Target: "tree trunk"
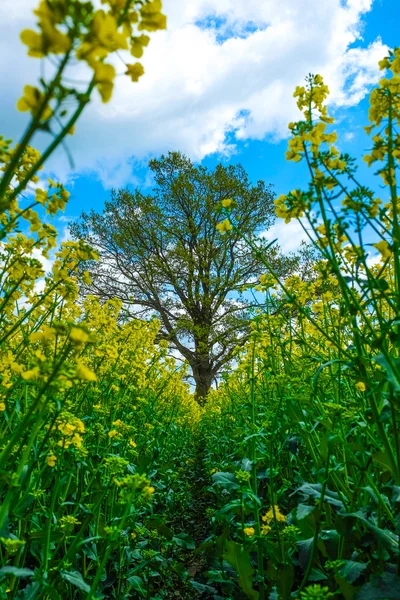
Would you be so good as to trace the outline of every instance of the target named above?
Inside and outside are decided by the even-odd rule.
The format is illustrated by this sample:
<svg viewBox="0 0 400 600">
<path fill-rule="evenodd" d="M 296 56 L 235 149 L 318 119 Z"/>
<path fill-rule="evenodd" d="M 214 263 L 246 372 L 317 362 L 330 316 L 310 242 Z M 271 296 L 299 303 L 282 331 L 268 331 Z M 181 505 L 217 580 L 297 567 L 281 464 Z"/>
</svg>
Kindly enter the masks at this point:
<svg viewBox="0 0 400 600">
<path fill-rule="evenodd" d="M 192 369 L 194 381 L 196 386 L 195 393 L 195 399 L 200 405 L 204 405 L 206 397 L 211 387 L 212 382 L 214 375 L 207 356 L 207 359 L 198 361 L 197 363 L 192 365 Z"/>
<path fill-rule="evenodd" d="M 201 405 L 204 405 L 206 397 L 211 387 L 212 377 L 202 377 L 201 379 L 195 380 L 196 384 L 195 397 L 196 401 Z"/>
</svg>

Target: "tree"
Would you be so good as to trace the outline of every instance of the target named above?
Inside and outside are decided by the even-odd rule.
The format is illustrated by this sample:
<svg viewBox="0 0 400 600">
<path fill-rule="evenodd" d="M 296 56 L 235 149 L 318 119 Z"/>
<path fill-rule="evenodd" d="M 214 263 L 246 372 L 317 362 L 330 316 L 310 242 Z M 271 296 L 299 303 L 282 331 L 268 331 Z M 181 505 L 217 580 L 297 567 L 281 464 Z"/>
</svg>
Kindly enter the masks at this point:
<svg viewBox="0 0 400 600">
<path fill-rule="evenodd" d="M 170 341 L 190 365 L 196 387 L 196 397 L 201 403 L 221 368 L 234 357 L 236 348 L 248 340 L 250 312 L 255 303 L 243 294 L 243 287 L 256 282 L 264 269 L 259 259 L 253 256 L 242 240 L 242 233 L 253 238 L 273 224 L 273 194 L 271 187 L 260 181 L 252 186 L 242 166 L 218 166 L 212 171 L 194 164 L 180 153 L 175 152 L 149 162 L 156 184 L 151 195 L 145 195 L 137 188 L 133 193 L 127 189 L 112 192 L 111 200 L 106 202 L 103 213 L 84 213 L 71 229 L 74 237 L 83 238 L 99 252 L 100 258 L 90 272 L 92 284 L 84 290 L 104 298 L 119 297 L 136 316 L 157 316 L 161 323 L 160 336 Z M 223 234 L 216 227 L 224 218 L 222 200 L 233 199 L 239 217 L 237 228 Z M 282 275 L 294 262 L 281 256 L 278 248 L 267 250 L 267 257 Z"/>
</svg>

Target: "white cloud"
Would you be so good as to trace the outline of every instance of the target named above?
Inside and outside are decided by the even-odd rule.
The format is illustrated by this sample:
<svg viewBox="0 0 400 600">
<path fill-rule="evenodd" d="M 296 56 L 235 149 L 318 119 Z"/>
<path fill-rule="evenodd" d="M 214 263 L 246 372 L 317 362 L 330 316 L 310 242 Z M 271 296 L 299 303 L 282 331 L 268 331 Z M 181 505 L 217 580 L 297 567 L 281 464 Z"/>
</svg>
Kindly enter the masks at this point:
<svg viewBox="0 0 400 600">
<path fill-rule="evenodd" d="M 300 247 L 303 241 L 309 243 L 309 239 L 300 222 L 296 219 L 290 221 L 289 223 L 285 223 L 284 220 L 279 218 L 275 222 L 273 226 L 262 234 L 260 236 L 270 242 L 276 240 L 284 254 L 297 251 Z M 304 226 L 307 227 L 307 223 L 303 222 Z"/>
<path fill-rule="evenodd" d="M 54 262 L 54 258 L 47 258 L 42 254 L 41 249 L 37 248 L 33 248 L 31 253 L 31 257 L 39 261 L 42 265 L 45 274 L 51 272 Z"/>
<path fill-rule="evenodd" d="M 228 154 L 234 151 L 236 139 L 280 139 L 286 135 L 288 121 L 296 118 L 297 110 L 291 93 L 309 72 L 318 72 L 325 76 L 332 92 L 331 103 L 337 106 L 348 106 L 358 103 L 378 76 L 377 62 L 387 50 L 380 38 L 368 47 L 351 47 L 361 36 L 361 19 L 371 8 L 372 0 L 273 0 L 267 2 L 234 0 L 165 0 L 165 8 L 169 21 L 168 31 L 154 33 L 144 56 L 145 76 L 135 85 L 125 77 L 118 77 L 113 100 L 104 106 L 97 98 L 78 125 L 76 135 L 68 141 L 76 163 L 76 171 L 94 170 L 105 187 L 111 187 L 134 181 L 132 157 L 139 161 L 149 155 L 178 148 L 196 160 L 215 152 Z M 28 8 L 37 4 L 31 0 L 15 0 L 0 7 L 0 78 L 9 84 L 3 87 L 6 134 L 21 132 L 22 115 L 17 118 L 14 107 L 24 83 L 34 81 L 38 62 L 25 57 L 25 52 L 18 40 L 18 31 L 27 24 Z M 60 149 L 51 166 L 64 180 L 70 172 L 65 154 Z M 211 22 L 210 17 L 217 19 L 218 27 L 204 25 Z"/>
<path fill-rule="evenodd" d="M 355 138 L 355 133 L 353 131 L 349 131 L 344 134 L 344 138 L 346 141 L 350 141 Z"/>
</svg>

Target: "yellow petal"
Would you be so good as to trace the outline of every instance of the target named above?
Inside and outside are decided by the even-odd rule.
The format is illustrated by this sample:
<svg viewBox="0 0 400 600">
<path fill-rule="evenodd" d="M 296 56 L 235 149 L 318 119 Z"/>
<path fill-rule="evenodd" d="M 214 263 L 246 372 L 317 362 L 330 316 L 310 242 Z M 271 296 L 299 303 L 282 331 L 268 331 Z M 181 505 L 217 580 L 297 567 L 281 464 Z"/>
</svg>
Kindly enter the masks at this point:
<svg viewBox="0 0 400 600">
<path fill-rule="evenodd" d="M 127 67 L 127 71 L 124 73 L 129 76 L 130 76 L 133 82 L 137 82 L 139 79 L 144 73 L 144 69 L 141 63 L 137 62 L 134 64 L 128 64 Z"/>
</svg>

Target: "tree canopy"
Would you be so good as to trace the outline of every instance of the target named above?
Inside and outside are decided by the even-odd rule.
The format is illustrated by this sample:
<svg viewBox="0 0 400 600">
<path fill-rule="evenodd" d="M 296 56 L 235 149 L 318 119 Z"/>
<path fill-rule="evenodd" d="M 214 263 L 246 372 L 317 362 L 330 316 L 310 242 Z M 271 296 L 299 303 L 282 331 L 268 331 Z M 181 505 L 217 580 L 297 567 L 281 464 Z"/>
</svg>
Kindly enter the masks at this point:
<svg viewBox="0 0 400 600">
<path fill-rule="evenodd" d="M 237 347 L 245 343 L 249 334 L 249 316 L 255 302 L 242 291 L 249 283 L 254 283 L 264 271 L 263 265 L 243 242 L 242 235 L 254 238 L 273 224 L 274 192 L 262 180 L 252 185 L 244 169 L 238 165 L 224 166 L 220 164 L 212 170 L 197 165 L 180 153 L 174 152 L 148 163 L 156 184 L 150 194 L 124 189 L 114 190 L 102 213 L 94 212 L 84 213 L 71 229 L 74 237 L 83 238 L 99 252 L 100 260 L 93 264 L 90 272 L 92 283 L 83 290 L 105 298 L 118 297 L 135 316 L 149 317 L 156 316 L 161 322 L 160 336 L 168 340 L 189 363 L 196 386 L 196 395 L 200 402 L 204 398 L 218 373 L 234 356 Z M 216 225 L 224 219 L 222 202 L 228 199 L 234 201 L 239 218 L 231 231 L 221 234 Z M 283 257 L 277 247 L 267 249 L 267 257 L 282 275 L 293 266 L 293 259 Z"/>
</svg>

